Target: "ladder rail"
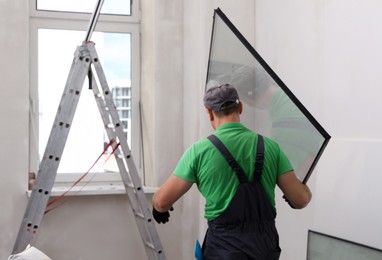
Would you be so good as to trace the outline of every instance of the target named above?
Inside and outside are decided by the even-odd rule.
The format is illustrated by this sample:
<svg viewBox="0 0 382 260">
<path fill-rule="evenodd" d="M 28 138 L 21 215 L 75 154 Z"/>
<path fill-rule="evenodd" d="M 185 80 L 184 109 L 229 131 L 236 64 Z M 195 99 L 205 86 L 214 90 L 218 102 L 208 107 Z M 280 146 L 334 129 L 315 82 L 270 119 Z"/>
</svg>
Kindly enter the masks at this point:
<svg viewBox="0 0 382 260">
<path fill-rule="evenodd" d="M 114 131 L 108 131 L 109 138 L 118 138 L 120 149 L 117 149 L 121 154 L 129 170 L 127 170 L 124 163 L 116 157 L 120 172 L 120 173 L 133 208 L 136 219 L 143 243 L 149 248 L 156 251 L 157 257 L 159 257 L 154 259 L 165 259 L 165 257 L 154 222 L 152 221 L 151 208 L 148 202 L 141 183 L 131 152 L 116 109 L 102 66 L 99 61 L 94 45 L 94 44 L 89 43 L 89 52 L 93 62 L 92 63 L 102 90 L 103 100 L 97 99 L 97 104 L 100 110 L 101 115 L 104 115 L 104 124 L 106 125 L 110 123 L 114 126 Z M 92 88 L 95 96 L 100 97 L 101 94 L 96 83 L 96 79 L 93 78 L 94 86 Z M 139 203 L 132 201 L 132 197 L 136 197 L 138 199 Z M 107 112 L 110 116 L 110 119 L 105 116 Z M 141 221 L 145 221 L 145 225 L 140 224 Z M 138 216 L 142 213 L 143 217 Z M 138 203 L 141 207 L 137 207 Z M 148 245 L 152 245 L 152 248 Z"/>
<path fill-rule="evenodd" d="M 132 156 L 131 151 L 128 145 L 126 136 L 124 135 L 123 131 L 117 131 L 118 129 L 122 129 L 122 125 L 119 119 L 118 113 L 116 111 L 113 99 L 104 73 L 101 65 L 97 56 L 96 51 L 94 45 L 89 45 L 89 52 L 93 59 L 93 65 L 97 73 L 96 73 L 104 94 L 105 102 L 107 108 L 110 113 L 112 121 L 116 129 L 116 134 L 120 142 L 121 148 L 122 146 L 123 155 L 126 161 L 129 170 L 133 172 L 138 172 Z M 133 174 L 131 177 L 132 182 L 137 189 L 142 189 L 141 181 L 138 174 Z"/>
<path fill-rule="evenodd" d="M 113 151 L 115 148 L 114 154 L 119 169 L 123 169 L 127 172 L 124 162 L 118 158 L 120 154 L 120 149 L 116 148 L 118 140 L 117 141 L 117 136 L 114 130 L 108 126 L 113 125 L 113 124 L 111 120 L 104 104 L 104 101 L 96 83 L 93 83 L 92 88 L 93 92 L 96 99 L 97 106 L 101 115 L 105 128 L 105 130 L 109 139 L 110 140 L 114 140 L 114 143 L 112 145 Z M 125 186 L 133 186 L 129 183 L 131 183 L 131 179 L 129 178 L 128 174 L 121 174 L 121 177 L 126 189 L 128 188 Z M 92 82 L 97 82 L 96 81 L 96 80 L 93 73 L 92 74 Z"/>
<path fill-rule="evenodd" d="M 35 184 L 32 190 L 22 222 L 20 226 L 17 238 L 11 254 L 21 253 L 29 244 L 33 244 L 37 236 L 38 232 L 50 195 L 51 190 L 54 184 L 55 179 L 60 161 L 73 119 L 74 111 L 76 109 L 83 84 L 76 84 L 76 82 L 84 81 L 90 64 L 89 54 L 86 49 L 78 47 L 74 55 L 72 65 L 57 112 L 43 157 L 40 165 Z M 54 146 L 54 143 L 59 144 Z"/>
</svg>

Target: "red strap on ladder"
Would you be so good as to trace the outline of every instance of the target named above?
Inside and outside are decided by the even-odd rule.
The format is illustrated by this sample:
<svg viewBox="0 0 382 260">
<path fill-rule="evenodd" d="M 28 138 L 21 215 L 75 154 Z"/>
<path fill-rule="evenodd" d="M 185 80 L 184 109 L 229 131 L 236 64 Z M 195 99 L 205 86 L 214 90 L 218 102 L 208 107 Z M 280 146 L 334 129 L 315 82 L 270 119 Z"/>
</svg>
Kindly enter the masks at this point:
<svg viewBox="0 0 382 260">
<path fill-rule="evenodd" d="M 64 201 L 60 204 L 59 204 L 54 207 L 51 207 L 49 210 L 48 207 L 49 207 L 59 201 L 65 196 L 79 183 L 88 175 L 91 170 L 98 162 L 104 154 L 105 154 L 109 147 L 111 147 L 114 142 L 114 140 L 110 140 L 110 141 L 106 146 L 100 155 L 96 160 L 85 174 L 84 174 L 77 180 L 72 184 L 70 188 L 49 202 L 48 202 L 46 211 L 45 212 L 44 214 L 46 214 L 54 209 L 55 209 L 63 204 L 66 201 Z M 118 143 L 114 148 L 111 154 L 110 154 L 106 160 L 106 162 L 115 151 L 119 146 L 120 144 Z M 76 192 L 80 192 L 84 186 L 85 187 L 91 180 L 91 179 L 85 183 L 82 188 L 78 191 Z"/>
</svg>

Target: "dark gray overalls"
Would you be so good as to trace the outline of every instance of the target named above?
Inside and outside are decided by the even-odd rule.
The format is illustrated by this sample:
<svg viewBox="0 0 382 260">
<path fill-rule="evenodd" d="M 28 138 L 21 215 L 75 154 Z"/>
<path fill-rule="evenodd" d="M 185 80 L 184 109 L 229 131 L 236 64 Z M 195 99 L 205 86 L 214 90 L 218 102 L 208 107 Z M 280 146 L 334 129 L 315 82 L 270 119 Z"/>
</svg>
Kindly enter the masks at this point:
<svg viewBox="0 0 382 260">
<path fill-rule="evenodd" d="M 203 252 L 204 260 L 238 260 L 245 259 L 268 260 L 279 259 L 281 251 L 279 244 L 279 239 L 275 224 L 276 211 L 270 202 L 260 182 L 264 156 L 264 143 L 261 135 L 258 136 L 257 150 L 253 182 L 249 182 L 242 169 L 223 144 L 214 134 L 208 137 L 223 155 L 236 173 L 240 183 L 236 193 L 226 210 L 217 218 L 208 222 L 208 228 L 203 245 Z"/>
</svg>

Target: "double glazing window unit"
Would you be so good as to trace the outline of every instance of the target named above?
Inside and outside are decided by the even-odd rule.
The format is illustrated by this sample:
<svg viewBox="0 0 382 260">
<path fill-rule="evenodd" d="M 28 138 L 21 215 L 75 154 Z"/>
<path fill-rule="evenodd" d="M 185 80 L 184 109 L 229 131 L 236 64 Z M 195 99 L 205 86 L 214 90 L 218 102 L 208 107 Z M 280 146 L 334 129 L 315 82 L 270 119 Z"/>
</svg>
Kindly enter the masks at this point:
<svg viewBox="0 0 382 260">
<path fill-rule="evenodd" d="M 278 143 L 289 159 L 297 176 L 302 182 L 306 183 L 310 177 L 321 155 L 330 139 L 330 135 L 326 131 L 275 73 L 260 55 L 219 8 L 215 10 L 210 50 L 209 63 L 207 75 L 206 88 L 222 84 L 229 83 L 235 86 L 243 103 L 246 113 L 241 116 L 241 120 L 249 128 L 265 136 L 270 137 Z"/>
<path fill-rule="evenodd" d="M 30 70 L 30 105 L 30 172 L 37 173 L 40 161 L 43 155 L 52 127 L 73 59 L 73 55 L 77 47 L 84 41 L 88 24 L 98 0 L 68 1 L 37 0 L 30 6 L 30 57 L 31 61 Z M 140 41 L 139 37 L 140 15 L 138 7 L 138 1 L 110 0 L 104 2 L 100 15 L 90 41 L 94 42 L 101 63 L 128 141 L 129 146 L 135 158 L 140 158 L 139 113 L 138 107 L 140 96 Z M 120 177 L 117 166 L 110 148 L 102 155 L 100 160 L 92 167 L 103 152 L 108 142 L 101 116 L 97 107 L 92 91 L 88 91 L 88 80 L 86 80 L 74 117 L 70 131 L 58 169 L 55 187 L 67 183 L 73 182 L 88 171 L 93 184 L 98 182 L 114 185 L 120 181 Z M 137 167 L 140 174 L 142 174 L 140 167 Z"/>
</svg>

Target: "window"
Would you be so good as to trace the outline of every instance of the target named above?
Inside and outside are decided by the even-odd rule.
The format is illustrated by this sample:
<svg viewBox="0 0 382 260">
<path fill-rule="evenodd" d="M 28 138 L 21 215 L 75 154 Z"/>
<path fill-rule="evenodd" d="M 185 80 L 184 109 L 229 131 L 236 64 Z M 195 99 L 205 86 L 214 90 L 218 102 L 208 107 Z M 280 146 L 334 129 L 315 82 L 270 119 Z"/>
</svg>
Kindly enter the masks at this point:
<svg viewBox="0 0 382 260">
<path fill-rule="evenodd" d="M 248 127 L 259 133 L 270 137 L 277 142 L 288 157 L 298 177 L 302 182 L 306 183 L 331 137 L 268 65 L 259 54 L 235 27 L 219 8 L 215 10 L 210 52 L 209 63 L 207 75 L 207 88 L 220 84 L 229 83 L 235 86 L 243 103 L 246 114 L 241 117 L 241 121 Z"/>
<path fill-rule="evenodd" d="M 57 11 L 64 12 L 85 12 L 90 13 L 93 11 L 96 1 L 92 0 L 80 0 L 82 1 L 74 0 L 57 1 L 55 0 L 37 0 L 37 10 Z M 121 0 L 109 0 L 104 2 L 101 12 L 101 14 L 106 14 L 127 15 L 131 15 L 131 1 Z"/>
<path fill-rule="evenodd" d="M 69 1 L 36 0 L 30 11 L 30 54 L 31 59 L 30 70 L 31 74 L 30 91 L 31 108 L 30 121 L 30 172 L 36 173 L 45 148 L 70 69 L 74 52 L 85 38 L 88 25 L 96 4 L 99 0 Z M 139 16 L 138 1 L 112 0 L 105 2 L 91 39 L 94 43 L 115 102 L 129 145 L 135 159 L 140 157 L 139 127 L 140 71 Z M 55 187 L 74 181 L 88 171 L 103 151 L 108 142 L 101 117 L 91 90 L 87 91 L 88 83 L 86 78 L 84 85 L 60 163 L 56 179 Z M 103 182 L 115 184 L 121 181 L 117 166 L 109 148 L 95 166 L 90 170 L 92 183 Z M 142 170 L 137 165 L 140 175 Z"/>
</svg>

